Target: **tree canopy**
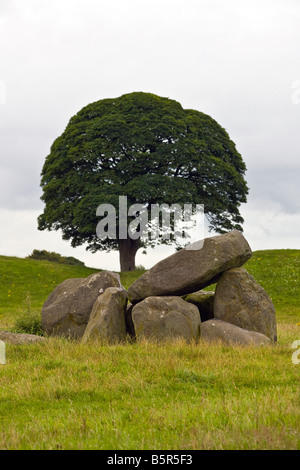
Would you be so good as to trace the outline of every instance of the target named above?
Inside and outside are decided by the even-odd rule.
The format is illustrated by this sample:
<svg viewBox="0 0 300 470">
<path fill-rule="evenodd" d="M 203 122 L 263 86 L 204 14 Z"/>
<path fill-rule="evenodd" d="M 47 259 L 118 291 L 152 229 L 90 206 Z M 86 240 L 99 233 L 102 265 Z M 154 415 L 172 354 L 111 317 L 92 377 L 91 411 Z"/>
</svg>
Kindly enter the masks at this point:
<svg viewBox="0 0 300 470">
<path fill-rule="evenodd" d="M 242 230 L 243 220 L 239 211 L 240 204 L 245 202 L 248 190 L 244 176 L 246 169 L 244 161 L 226 131 L 210 116 L 195 110 L 185 109 L 176 101 L 149 93 L 135 92 L 117 98 L 105 99 L 89 104 L 71 118 L 64 132 L 54 142 L 44 164 L 41 177 L 42 199 L 45 203 L 44 212 L 38 217 L 38 229 L 61 230 L 64 239 L 70 240 L 73 247 L 86 243 L 90 251 L 120 249 L 121 270 L 134 270 L 134 257 L 138 247 L 147 247 L 148 241 L 99 239 L 96 233 L 96 227 L 99 219 L 96 215 L 97 206 L 106 203 L 118 208 L 119 196 L 127 196 L 129 205 L 136 203 L 155 204 L 181 204 L 186 203 L 203 204 L 210 228 L 219 234 L 234 229 Z M 156 243 L 166 243 L 161 238 Z"/>
</svg>

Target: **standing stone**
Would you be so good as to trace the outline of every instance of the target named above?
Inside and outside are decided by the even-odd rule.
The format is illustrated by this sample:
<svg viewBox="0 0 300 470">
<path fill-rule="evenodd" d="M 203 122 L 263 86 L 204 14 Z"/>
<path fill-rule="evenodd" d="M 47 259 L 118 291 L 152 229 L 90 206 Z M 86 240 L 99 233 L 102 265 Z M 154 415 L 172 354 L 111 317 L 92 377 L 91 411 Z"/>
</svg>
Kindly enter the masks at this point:
<svg viewBox="0 0 300 470">
<path fill-rule="evenodd" d="M 198 308 L 194 305 L 183 300 L 182 298 L 174 296 L 164 296 L 160 297 L 149 297 L 134 306 L 132 310 L 132 318 L 134 325 L 137 341 L 144 338 L 153 341 L 161 341 L 172 338 L 183 338 L 189 341 L 193 340 L 198 341 L 200 333 L 200 316 Z"/>
<path fill-rule="evenodd" d="M 200 313 L 201 321 L 202 323 L 210 319 L 214 318 L 214 292 L 212 291 L 199 290 L 199 291 L 183 296 L 183 299 L 188 302 L 192 303 L 198 307 Z"/>
<path fill-rule="evenodd" d="M 267 293 L 254 279 L 245 268 L 236 268 L 224 272 L 218 282 L 215 293 L 214 306 L 214 317 L 237 326 L 244 329 L 261 333 L 267 336 L 273 341 L 277 341 L 277 329 L 275 311 L 273 304 Z"/>
<path fill-rule="evenodd" d="M 52 336 L 63 336 L 73 338 L 81 338 L 85 330 L 95 301 L 108 287 L 121 287 L 119 275 L 108 271 L 103 271 L 98 273 L 93 274 L 86 278 L 78 278 L 68 279 L 62 282 L 50 295 L 43 306 L 41 314 L 43 331 Z"/>
<path fill-rule="evenodd" d="M 158 263 L 145 273 L 130 286 L 128 290 L 129 299 L 131 303 L 136 303 L 150 296 L 181 295 L 191 293 L 210 285 L 217 281 L 223 271 L 243 265 L 251 256 L 252 252 L 248 243 L 239 231 L 234 231 L 221 235 L 204 239 L 189 246 L 177 252 Z"/>
<path fill-rule="evenodd" d="M 271 340 L 266 336 L 260 333 L 243 329 L 237 326 L 223 321 L 218 319 L 211 319 L 201 324 L 201 340 L 204 340 L 212 342 L 216 342 L 220 341 L 226 344 L 231 345 L 256 346 L 261 346 L 265 345 L 272 344 Z"/>
<path fill-rule="evenodd" d="M 126 335 L 125 315 L 127 300 L 127 293 L 124 288 L 111 287 L 106 289 L 104 293 L 97 298 L 93 307 L 88 324 L 85 331 L 82 340 L 82 344 L 90 341 L 114 343 L 117 342 L 125 341 Z"/>
</svg>

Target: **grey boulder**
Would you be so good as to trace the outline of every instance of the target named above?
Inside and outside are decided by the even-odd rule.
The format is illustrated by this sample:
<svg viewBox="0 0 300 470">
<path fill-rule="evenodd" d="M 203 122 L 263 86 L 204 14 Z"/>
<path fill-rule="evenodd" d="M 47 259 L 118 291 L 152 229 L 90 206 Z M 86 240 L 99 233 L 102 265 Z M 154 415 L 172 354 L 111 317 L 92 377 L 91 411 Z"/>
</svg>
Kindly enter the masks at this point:
<svg viewBox="0 0 300 470">
<path fill-rule="evenodd" d="M 103 271 L 91 275 L 86 278 L 78 278 L 68 279 L 62 282 L 50 295 L 44 304 L 41 312 L 42 322 L 42 328 L 45 333 L 52 336 L 63 336 L 77 339 L 82 337 L 86 328 L 95 300 L 109 287 L 121 287 L 119 275 L 108 271 Z"/>
<path fill-rule="evenodd" d="M 214 292 L 212 291 L 199 290 L 199 291 L 183 296 L 183 299 L 188 302 L 192 303 L 198 307 L 200 313 L 201 321 L 203 322 L 208 320 L 214 318 Z"/>
<path fill-rule="evenodd" d="M 165 296 L 159 297 L 153 296 L 148 298 L 133 306 L 132 313 L 132 318 L 137 340 L 146 339 L 152 341 L 161 341 L 174 338 L 183 338 L 188 341 L 198 340 L 200 333 L 200 316 L 198 308 L 194 305 L 185 301 L 181 297 L 171 296 Z"/>
<path fill-rule="evenodd" d="M 270 339 L 266 336 L 260 333 L 253 331 L 246 330 L 232 324 L 216 319 L 211 319 L 201 324 L 201 340 L 204 340 L 212 342 L 216 342 L 220 341 L 230 345 L 256 346 L 260 346 L 267 345 L 272 343 Z"/>
<path fill-rule="evenodd" d="M 214 237 L 210 237 L 190 245 L 159 262 L 144 274 L 129 287 L 128 292 L 128 298 L 131 303 L 136 303 L 150 296 L 183 295 L 199 290 L 217 281 L 223 271 L 236 267 L 242 266 L 252 255 L 251 249 L 247 241 L 239 231 L 235 230 L 228 233 Z"/>
<path fill-rule="evenodd" d="M 215 293 L 214 304 L 214 317 L 237 326 L 244 329 L 258 332 L 264 334 L 273 341 L 277 341 L 277 328 L 275 311 L 273 303 L 263 287 L 258 284 L 245 268 L 236 268 L 224 272 L 218 282 Z"/>
<path fill-rule="evenodd" d="M 21 333 L 15 333 L 7 331 L 0 331 L 0 340 L 6 342 L 4 343 L 8 343 L 16 345 L 29 344 L 33 344 L 43 342 L 47 339 L 45 337 L 31 334 Z"/>
<path fill-rule="evenodd" d="M 95 302 L 91 313 L 90 318 L 81 341 L 83 344 L 89 341 L 97 342 L 112 343 L 125 341 L 126 335 L 125 315 L 127 300 L 127 294 L 126 289 L 114 287 L 108 287 L 102 295 L 99 296 Z"/>
</svg>

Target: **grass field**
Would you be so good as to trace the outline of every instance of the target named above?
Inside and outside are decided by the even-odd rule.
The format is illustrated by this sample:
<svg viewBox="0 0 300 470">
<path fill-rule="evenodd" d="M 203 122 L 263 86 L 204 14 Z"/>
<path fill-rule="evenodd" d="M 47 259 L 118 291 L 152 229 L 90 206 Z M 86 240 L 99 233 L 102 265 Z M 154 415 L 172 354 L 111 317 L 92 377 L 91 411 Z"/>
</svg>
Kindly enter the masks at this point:
<svg viewBox="0 0 300 470">
<path fill-rule="evenodd" d="M 255 252 L 245 266 L 270 295 L 276 308 L 278 325 L 278 345 L 259 348 L 228 347 L 221 344 L 209 345 L 203 342 L 188 345 L 180 341 L 157 345 L 147 343 L 93 346 L 55 338 L 48 339 L 44 344 L 17 346 L 6 344 L 6 365 L 0 365 L 0 449 L 260 449 L 300 449 L 300 398 L 299 391 L 300 365 L 292 362 L 292 343 L 300 338 L 300 250 L 271 250 Z M 0 257 L 0 329 L 13 329 L 18 318 L 40 314 L 41 306 L 53 288 L 64 279 L 71 277 L 85 277 L 97 270 L 34 260 Z M 128 287 L 143 271 L 120 274 L 124 287 Z"/>
</svg>

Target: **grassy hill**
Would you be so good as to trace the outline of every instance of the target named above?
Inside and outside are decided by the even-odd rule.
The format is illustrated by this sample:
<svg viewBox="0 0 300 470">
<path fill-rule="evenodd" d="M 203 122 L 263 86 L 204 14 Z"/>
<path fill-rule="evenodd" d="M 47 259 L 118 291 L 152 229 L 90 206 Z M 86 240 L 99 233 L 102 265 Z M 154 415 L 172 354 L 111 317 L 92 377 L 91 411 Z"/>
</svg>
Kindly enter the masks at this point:
<svg viewBox="0 0 300 470">
<path fill-rule="evenodd" d="M 300 450 L 300 424 L 299 377 L 300 365 L 292 361 L 292 343 L 300 337 L 300 255 L 300 250 L 272 250 L 258 252 L 246 263 L 246 267 L 271 296 L 277 312 L 278 326 L 278 345 L 261 348 L 230 347 L 223 344 L 187 344 L 181 341 L 157 345 L 145 342 L 110 345 L 83 344 L 53 337 L 41 344 L 17 346 L 6 344 L 6 365 L 0 365 L 0 413 L 1 419 L 0 450 L 112 449 L 117 450 L 171 449 L 185 450 L 202 449 L 289 449 Z M 0 330 L 12 326 L 17 318 L 25 312 L 35 312 L 39 315 L 43 303 L 56 285 L 69 277 L 85 277 L 98 270 L 85 267 L 66 266 L 61 264 L 2 256 L 0 262 Z M 124 287 L 128 287 L 142 272 L 122 273 L 121 278 Z"/>
<path fill-rule="evenodd" d="M 26 312 L 35 312 L 40 311 L 44 301 L 57 285 L 67 278 L 76 277 L 86 277 L 96 270 L 85 267 L 72 266 L 46 261 L 41 261 L 12 257 L 0 256 L 0 328 L 4 329 L 7 325 L 11 325 L 17 316 Z"/>
<path fill-rule="evenodd" d="M 279 322 L 300 322 L 300 250 L 288 249 L 283 250 L 267 250 L 254 252 L 252 257 L 245 265 L 246 268 L 255 279 L 259 282 L 269 295 L 273 301 L 277 314 L 277 318 Z"/>
<path fill-rule="evenodd" d="M 40 312 L 43 304 L 49 295 L 55 288 L 59 284 L 64 280 L 70 278 L 86 277 L 95 272 L 100 270 L 83 266 L 75 266 L 48 261 L 18 258 L 14 257 L 0 256 L 0 329 L 4 329 L 12 325 L 17 317 L 25 313 L 36 313 Z M 121 276 L 122 283 L 126 289 L 143 271 L 136 271 L 133 273 L 122 273 Z"/>
</svg>

